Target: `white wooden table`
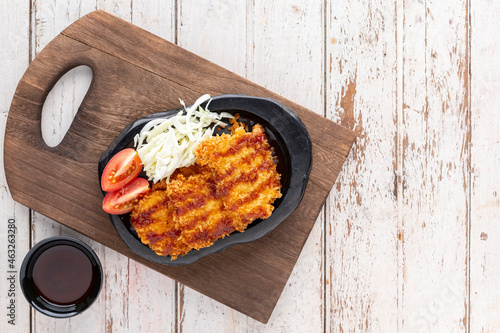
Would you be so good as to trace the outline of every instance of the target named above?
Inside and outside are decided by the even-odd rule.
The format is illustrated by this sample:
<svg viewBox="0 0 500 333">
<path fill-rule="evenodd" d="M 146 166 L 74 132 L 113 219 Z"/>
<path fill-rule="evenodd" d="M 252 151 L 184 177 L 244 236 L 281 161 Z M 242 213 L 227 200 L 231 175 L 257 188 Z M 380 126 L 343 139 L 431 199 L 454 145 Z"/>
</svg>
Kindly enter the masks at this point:
<svg viewBox="0 0 500 333">
<path fill-rule="evenodd" d="M 356 131 L 359 136 L 267 326 L 263 325 L 78 234 L 12 201 L 6 185 L 2 162 L 0 182 L 0 332 L 343 332 L 500 332 L 500 122 L 498 114 L 500 96 L 496 96 L 500 72 L 500 2 L 492 0 L 328 0 L 318 1 L 296 0 L 197 1 L 193 0 L 11 0 L 0 2 L 0 144 L 2 148 L 7 116 L 14 89 L 30 62 L 53 37 L 78 18 L 95 9 L 104 9 L 229 69 Z M 105 284 L 98 300 L 88 311 L 70 319 L 56 320 L 32 311 L 22 296 L 17 279 L 10 295 L 7 243 L 10 223 L 16 221 L 16 272 L 28 248 L 46 237 L 61 234 L 81 238 L 95 249 L 104 266 Z M 90 69 L 78 68 L 64 77 L 51 92 L 44 108 L 43 131 L 46 142 L 55 146 L 69 126 L 90 81 Z M 9 303 L 15 301 L 15 325 L 9 324 Z"/>
</svg>

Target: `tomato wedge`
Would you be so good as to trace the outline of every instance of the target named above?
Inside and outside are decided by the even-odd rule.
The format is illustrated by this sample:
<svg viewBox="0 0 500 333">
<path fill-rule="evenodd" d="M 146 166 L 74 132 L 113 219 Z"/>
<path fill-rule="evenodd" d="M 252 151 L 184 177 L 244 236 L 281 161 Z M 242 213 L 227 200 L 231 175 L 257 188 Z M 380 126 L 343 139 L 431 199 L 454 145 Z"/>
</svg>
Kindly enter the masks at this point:
<svg viewBox="0 0 500 333">
<path fill-rule="evenodd" d="M 116 191 L 108 192 L 104 198 L 102 206 L 104 211 L 110 214 L 116 214 L 114 215 L 124 214 L 132 211 L 135 206 L 140 198 L 146 193 L 150 191 L 149 183 L 146 179 L 142 178 L 137 178 L 131 182 L 121 189 Z"/>
<path fill-rule="evenodd" d="M 119 190 L 136 178 L 142 170 L 142 162 L 137 152 L 132 148 L 127 148 L 122 150 L 112 157 L 104 169 L 101 179 L 101 188 L 106 192 Z"/>
</svg>

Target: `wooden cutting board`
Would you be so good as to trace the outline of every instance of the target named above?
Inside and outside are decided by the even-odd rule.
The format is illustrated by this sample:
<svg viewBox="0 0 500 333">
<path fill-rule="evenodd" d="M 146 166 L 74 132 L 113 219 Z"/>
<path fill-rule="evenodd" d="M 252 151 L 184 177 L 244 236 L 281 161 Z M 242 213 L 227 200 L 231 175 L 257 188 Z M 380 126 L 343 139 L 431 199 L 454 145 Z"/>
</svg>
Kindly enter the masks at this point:
<svg viewBox="0 0 500 333">
<path fill-rule="evenodd" d="M 76 21 L 55 38 L 33 61 L 18 85 L 8 117 L 4 147 L 6 177 L 13 199 L 121 253 L 259 321 L 267 322 L 297 260 L 303 246 L 346 158 L 355 137 L 354 133 L 323 117 L 229 71 L 129 23 L 102 11 L 96 11 Z M 165 266 L 146 261 L 133 253 L 124 245 L 101 206 L 102 198 L 97 172 L 97 165 L 100 155 L 123 128 L 132 121 L 145 115 L 179 107 L 179 97 L 191 104 L 204 93 L 215 95 L 234 93 L 273 98 L 294 110 L 300 117 L 309 131 L 313 147 L 313 164 L 308 186 L 302 202 L 296 211 L 267 236 L 253 243 L 238 245 L 185 266 Z M 88 65 L 93 71 L 92 83 L 67 134 L 57 147 L 48 147 L 42 138 L 41 127 L 42 106 L 48 94 L 59 78 L 69 70 L 80 65 Z"/>
</svg>

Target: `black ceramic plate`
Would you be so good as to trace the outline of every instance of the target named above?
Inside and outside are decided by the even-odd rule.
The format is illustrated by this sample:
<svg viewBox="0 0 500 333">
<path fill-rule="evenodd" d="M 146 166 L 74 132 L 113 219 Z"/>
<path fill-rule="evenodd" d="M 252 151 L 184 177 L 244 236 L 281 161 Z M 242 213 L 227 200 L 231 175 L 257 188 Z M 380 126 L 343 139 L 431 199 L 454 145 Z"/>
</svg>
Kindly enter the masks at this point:
<svg viewBox="0 0 500 333">
<path fill-rule="evenodd" d="M 305 191 L 312 162 L 312 155 L 311 142 L 306 128 L 294 111 L 272 99 L 254 97 L 242 95 L 220 95 L 212 98 L 208 108 L 212 112 L 227 112 L 240 115 L 239 121 L 245 122 L 248 126 L 258 123 L 264 127 L 269 143 L 273 149 L 278 171 L 281 175 L 282 197 L 274 202 L 275 209 L 270 217 L 264 220 L 257 220 L 250 224 L 243 233 L 235 232 L 225 238 L 217 240 L 212 246 L 188 252 L 186 255 L 173 260 L 169 257 L 159 256 L 146 245 L 142 244 L 130 223 L 129 214 L 119 215 L 110 215 L 112 223 L 127 246 L 138 255 L 148 260 L 167 265 L 182 265 L 191 263 L 202 257 L 222 250 L 232 245 L 254 241 L 262 237 L 274 229 L 296 209 L 300 202 Z M 182 108 L 176 109 L 150 115 L 133 122 L 126 127 L 101 156 L 98 167 L 100 181 L 104 168 L 113 155 L 127 147 L 132 147 L 134 137 L 149 120 L 160 118 L 168 118 L 176 115 Z"/>
</svg>

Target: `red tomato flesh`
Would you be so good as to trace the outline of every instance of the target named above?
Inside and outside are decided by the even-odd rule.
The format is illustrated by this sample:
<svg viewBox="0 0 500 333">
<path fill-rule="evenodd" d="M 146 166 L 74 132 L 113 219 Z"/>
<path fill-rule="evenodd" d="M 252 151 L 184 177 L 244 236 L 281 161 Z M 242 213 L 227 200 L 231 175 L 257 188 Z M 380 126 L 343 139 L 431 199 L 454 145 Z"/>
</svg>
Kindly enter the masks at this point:
<svg viewBox="0 0 500 333">
<path fill-rule="evenodd" d="M 107 192 L 119 190 L 136 178 L 142 170 L 142 162 L 137 152 L 131 148 L 126 149 L 122 150 L 112 157 L 110 161 L 107 164 L 103 172 L 101 179 L 101 186 L 103 190 Z"/>
<path fill-rule="evenodd" d="M 149 183 L 146 179 L 142 178 L 137 178 L 131 182 L 121 189 L 116 191 L 108 192 L 104 198 L 102 206 L 104 211 L 110 214 L 118 215 L 127 213 L 132 211 L 139 200 L 143 195 L 150 191 Z"/>
</svg>

